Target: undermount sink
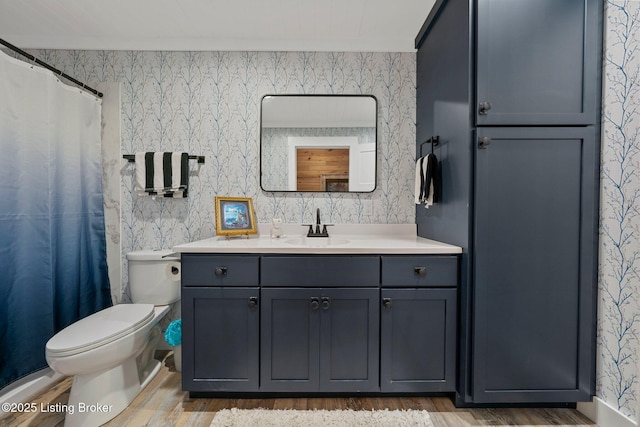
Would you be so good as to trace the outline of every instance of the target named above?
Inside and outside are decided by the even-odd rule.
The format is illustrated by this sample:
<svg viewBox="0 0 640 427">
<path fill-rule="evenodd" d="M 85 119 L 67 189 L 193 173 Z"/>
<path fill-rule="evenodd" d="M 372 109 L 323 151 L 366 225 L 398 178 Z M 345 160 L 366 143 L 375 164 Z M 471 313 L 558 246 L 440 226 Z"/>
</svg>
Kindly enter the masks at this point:
<svg viewBox="0 0 640 427">
<path fill-rule="evenodd" d="M 297 237 L 293 238 L 285 239 L 284 243 L 292 245 L 300 246 L 315 247 L 322 247 L 344 245 L 349 243 L 349 240 L 345 239 L 330 237 Z"/>
</svg>

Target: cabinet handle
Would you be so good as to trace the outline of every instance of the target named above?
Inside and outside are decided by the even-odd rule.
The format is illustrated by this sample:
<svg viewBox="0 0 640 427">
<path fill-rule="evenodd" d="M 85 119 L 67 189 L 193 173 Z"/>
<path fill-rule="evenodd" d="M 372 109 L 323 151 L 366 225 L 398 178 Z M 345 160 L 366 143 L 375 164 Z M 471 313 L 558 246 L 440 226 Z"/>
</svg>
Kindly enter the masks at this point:
<svg viewBox="0 0 640 427">
<path fill-rule="evenodd" d="M 226 276 L 228 271 L 228 268 L 224 266 L 220 266 L 222 267 L 216 267 L 215 270 L 215 275 L 219 277 Z"/>
<path fill-rule="evenodd" d="M 481 137 L 479 138 L 478 139 L 478 148 L 481 149 L 485 149 L 489 146 L 491 142 L 491 138 L 489 137 Z"/>
<path fill-rule="evenodd" d="M 392 306 L 392 299 L 390 298 L 383 298 L 382 302 L 385 309 L 390 309 Z"/>
<path fill-rule="evenodd" d="M 421 277 L 425 277 L 427 273 L 427 271 L 426 267 L 414 267 L 414 275 L 417 276 Z"/>
<path fill-rule="evenodd" d="M 493 107 L 492 106 L 490 102 L 480 102 L 478 108 L 478 114 L 481 115 L 487 115 L 489 110 Z"/>
<path fill-rule="evenodd" d="M 250 309 L 254 309 L 257 308 L 258 304 L 258 298 L 256 297 L 249 297 L 248 301 L 248 305 Z"/>
<path fill-rule="evenodd" d="M 317 310 L 319 307 L 319 299 L 316 297 L 312 297 L 310 300 L 310 306 L 312 310 Z"/>
<path fill-rule="evenodd" d="M 322 300 L 322 306 L 323 310 L 328 310 L 330 307 L 330 298 L 326 297 L 323 297 Z"/>
</svg>

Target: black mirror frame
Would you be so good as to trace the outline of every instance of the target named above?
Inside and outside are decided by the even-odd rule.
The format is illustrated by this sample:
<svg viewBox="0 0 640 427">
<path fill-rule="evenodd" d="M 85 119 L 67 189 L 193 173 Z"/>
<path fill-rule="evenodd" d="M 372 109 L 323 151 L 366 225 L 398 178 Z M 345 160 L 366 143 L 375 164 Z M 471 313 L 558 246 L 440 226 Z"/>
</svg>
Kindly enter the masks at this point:
<svg viewBox="0 0 640 427">
<path fill-rule="evenodd" d="M 301 94 L 291 93 L 289 94 L 266 94 L 262 96 L 260 103 L 260 120 L 259 143 L 259 158 L 260 162 L 259 175 L 260 189 L 265 192 L 272 193 L 326 193 L 326 191 L 294 190 L 268 190 L 263 187 L 263 158 L 262 153 L 263 149 L 262 145 L 263 121 L 263 105 L 265 98 L 274 97 L 289 97 L 293 96 L 298 97 L 350 97 L 373 98 L 375 105 L 375 143 L 376 145 L 374 171 L 374 188 L 370 191 L 357 191 L 337 192 L 340 194 L 365 194 L 374 192 L 377 188 L 378 174 L 377 175 L 378 165 L 378 102 L 376 96 L 369 94 Z"/>
</svg>

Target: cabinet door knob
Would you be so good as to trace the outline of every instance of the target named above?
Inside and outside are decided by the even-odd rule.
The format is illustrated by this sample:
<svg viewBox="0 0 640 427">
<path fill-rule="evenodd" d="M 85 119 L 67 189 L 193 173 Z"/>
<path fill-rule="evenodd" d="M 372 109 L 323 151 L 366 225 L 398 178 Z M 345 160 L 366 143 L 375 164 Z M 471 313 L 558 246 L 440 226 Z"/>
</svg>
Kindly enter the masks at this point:
<svg viewBox="0 0 640 427">
<path fill-rule="evenodd" d="M 322 300 L 322 306 L 323 310 L 328 310 L 330 307 L 330 298 L 326 297 L 323 297 Z"/>
<path fill-rule="evenodd" d="M 392 299 L 390 298 L 383 298 L 382 303 L 384 308 L 386 309 L 390 309 L 392 306 Z"/>
<path fill-rule="evenodd" d="M 312 310 L 317 310 L 319 307 L 319 299 L 316 297 L 312 297 L 310 300 L 310 306 Z"/>
<path fill-rule="evenodd" d="M 421 277 L 425 277 L 427 273 L 427 271 L 426 267 L 414 267 L 414 275 Z"/>
<path fill-rule="evenodd" d="M 250 309 L 254 309 L 257 308 L 258 304 L 258 298 L 256 297 L 249 297 L 248 301 L 248 305 Z"/>
<path fill-rule="evenodd" d="M 226 276 L 228 271 L 228 268 L 224 266 L 220 266 L 222 267 L 216 267 L 215 270 L 215 275 L 219 277 Z"/>
<path fill-rule="evenodd" d="M 490 102 L 480 102 L 478 108 L 478 114 L 481 115 L 487 115 L 492 106 Z"/>
<path fill-rule="evenodd" d="M 491 138 L 489 137 L 479 137 L 478 140 L 478 148 L 481 149 L 485 149 L 489 146 L 491 142 Z"/>
</svg>

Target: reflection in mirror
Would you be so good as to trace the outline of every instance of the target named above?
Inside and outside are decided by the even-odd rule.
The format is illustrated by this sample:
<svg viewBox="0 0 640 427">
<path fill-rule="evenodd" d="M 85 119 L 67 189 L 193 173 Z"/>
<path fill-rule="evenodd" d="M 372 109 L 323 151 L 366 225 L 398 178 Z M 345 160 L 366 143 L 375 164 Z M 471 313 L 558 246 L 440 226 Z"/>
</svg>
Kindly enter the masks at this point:
<svg viewBox="0 0 640 427">
<path fill-rule="evenodd" d="M 267 95 L 262 98 L 261 113 L 260 183 L 264 191 L 370 192 L 375 189 L 376 179 L 377 100 L 371 95 Z"/>
</svg>

